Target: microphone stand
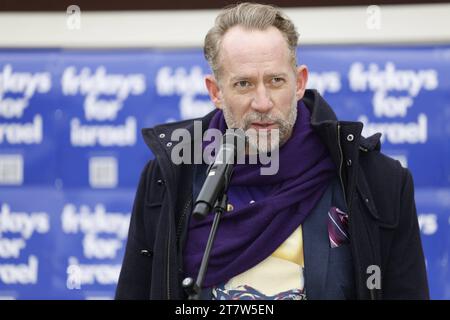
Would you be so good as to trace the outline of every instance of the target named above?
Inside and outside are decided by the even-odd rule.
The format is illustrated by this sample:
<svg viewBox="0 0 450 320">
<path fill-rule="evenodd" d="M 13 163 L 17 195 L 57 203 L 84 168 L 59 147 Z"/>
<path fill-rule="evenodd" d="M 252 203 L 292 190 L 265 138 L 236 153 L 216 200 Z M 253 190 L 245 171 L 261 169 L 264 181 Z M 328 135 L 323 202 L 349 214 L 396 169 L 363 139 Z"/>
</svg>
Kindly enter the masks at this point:
<svg viewBox="0 0 450 320">
<path fill-rule="evenodd" d="M 226 212 L 228 202 L 228 198 L 226 192 L 223 192 L 218 198 L 214 207 L 215 213 L 214 219 L 212 225 L 207 242 L 196 281 L 189 277 L 184 279 L 182 284 L 184 288 L 189 295 L 188 300 L 199 300 L 200 298 L 202 285 L 205 277 L 209 261 L 211 251 L 220 219 L 223 212 Z"/>
<path fill-rule="evenodd" d="M 222 214 L 227 211 L 228 198 L 226 194 L 233 170 L 233 165 L 227 162 L 227 156 L 232 156 L 236 161 L 237 155 L 237 151 L 235 148 L 232 153 L 221 153 L 222 161 L 218 167 L 214 167 L 215 162 L 209 167 L 207 176 L 212 178 L 215 183 L 213 189 L 208 189 L 204 184 L 197 198 L 197 203 L 194 209 L 193 216 L 198 219 L 203 219 L 210 211 L 211 203 L 215 200 L 214 208 L 215 214 L 214 218 L 205 249 L 196 281 L 190 277 L 184 279 L 182 285 L 188 295 L 188 300 L 199 300 L 200 298 L 203 281 L 206 274 L 210 256 L 216 233 Z M 245 134 L 237 135 L 235 132 L 228 136 L 234 139 L 232 145 L 236 148 L 237 139 L 245 138 Z"/>
</svg>

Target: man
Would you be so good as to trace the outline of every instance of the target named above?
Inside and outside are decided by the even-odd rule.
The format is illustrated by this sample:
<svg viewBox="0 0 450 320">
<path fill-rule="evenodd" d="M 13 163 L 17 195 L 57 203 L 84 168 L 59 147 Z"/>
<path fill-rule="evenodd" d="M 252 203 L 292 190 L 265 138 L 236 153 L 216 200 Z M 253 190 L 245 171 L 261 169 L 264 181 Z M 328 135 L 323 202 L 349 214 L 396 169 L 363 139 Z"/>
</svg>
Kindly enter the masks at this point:
<svg viewBox="0 0 450 320">
<path fill-rule="evenodd" d="M 217 18 L 215 24 L 205 38 L 204 52 L 213 72 L 205 81 L 212 101 L 218 109 L 200 119 L 203 129 L 217 129 L 224 133 L 227 128 L 239 128 L 258 134 L 249 136 L 249 144 L 259 153 L 266 151 L 279 154 L 279 167 L 275 175 L 260 175 L 261 164 L 237 164 L 228 188 L 229 208 L 220 221 L 201 293 L 201 299 L 423 299 L 429 298 L 424 258 L 418 227 L 411 174 L 397 162 L 380 153 L 379 134 L 368 138 L 361 137 L 362 123 L 338 121 L 330 107 L 315 90 L 305 90 L 308 74 L 307 66 L 295 64 L 298 35 L 293 24 L 281 11 L 271 6 L 244 3 L 226 9 Z M 206 164 L 174 164 L 170 137 L 176 129 L 194 130 L 194 120 L 157 126 L 143 131 L 144 139 L 156 156 L 155 160 L 149 162 L 142 173 L 134 205 L 127 246 L 116 294 L 117 299 L 187 299 L 181 283 L 185 277 L 196 278 L 213 218 L 212 212 L 203 221 L 191 218 L 192 206 L 205 180 Z M 265 139 L 267 143 L 265 150 L 258 142 Z M 189 144 L 202 143 L 194 139 Z"/>
</svg>

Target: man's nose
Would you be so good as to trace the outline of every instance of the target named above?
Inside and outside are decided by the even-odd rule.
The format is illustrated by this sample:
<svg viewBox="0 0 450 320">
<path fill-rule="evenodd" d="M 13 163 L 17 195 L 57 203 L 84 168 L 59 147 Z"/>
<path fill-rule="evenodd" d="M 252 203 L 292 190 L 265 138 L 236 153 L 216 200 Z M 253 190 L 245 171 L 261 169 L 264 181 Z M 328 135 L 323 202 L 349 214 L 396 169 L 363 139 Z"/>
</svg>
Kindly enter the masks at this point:
<svg viewBox="0 0 450 320">
<path fill-rule="evenodd" d="M 267 113 L 269 111 L 273 108 L 273 104 L 272 99 L 271 99 L 269 90 L 262 85 L 260 85 L 257 89 L 254 97 L 252 101 L 251 107 L 256 111 L 263 113 Z"/>
</svg>

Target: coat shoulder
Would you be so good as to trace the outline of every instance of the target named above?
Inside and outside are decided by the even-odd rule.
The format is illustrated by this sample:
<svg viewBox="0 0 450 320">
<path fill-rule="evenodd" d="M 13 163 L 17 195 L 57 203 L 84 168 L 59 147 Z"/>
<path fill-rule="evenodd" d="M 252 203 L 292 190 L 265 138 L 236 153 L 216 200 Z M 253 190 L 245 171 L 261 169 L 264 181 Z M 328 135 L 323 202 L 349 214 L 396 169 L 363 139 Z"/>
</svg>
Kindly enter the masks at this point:
<svg viewBox="0 0 450 320">
<path fill-rule="evenodd" d="M 399 220 L 402 209 L 402 202 L 405 198 L 414 199 L 414 190 L 412 180 L 412 176 L 409 169 L 403 167 L 400 162 L 384 154 L 379 150 L 374 150 L 369 152 L 361 152 L 360 159 L 360 173 L 358 189 L 363 197 L 369 193 L 373 202 L 373 206 L 371 211 L 374 217 L 381 225 L 392 229 L 398 225 Z"/>
<path fill-rule="evenodd" d="M 361 137 L 359 145 L 360 155 L 360 164 L 364 172 L 368 175 L 372 175 L 376 178 L 383 180 L 381 181 L 390 180 L 389 177 L 383 175 L 389 174 L 393 176 L 390 178 L 396 179 L 408 173 L 410 171 L 403 167 L 399 161 L 390 157 L 382 152 L 381 149 L 380 133 L 377 133 L 369 137 Z"/>
</svg>

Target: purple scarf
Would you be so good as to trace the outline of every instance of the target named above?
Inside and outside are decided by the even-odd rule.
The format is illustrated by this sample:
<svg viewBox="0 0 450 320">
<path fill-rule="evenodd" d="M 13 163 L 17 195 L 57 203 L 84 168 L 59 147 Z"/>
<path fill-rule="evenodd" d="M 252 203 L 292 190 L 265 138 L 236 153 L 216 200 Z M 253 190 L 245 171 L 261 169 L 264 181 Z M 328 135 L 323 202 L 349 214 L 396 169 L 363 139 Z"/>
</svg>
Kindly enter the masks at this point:
<svg viewBox="0 0 450 320">
<path fill-rule="evenodd" d="M 331 179 L 336 173 L 336 169 L 325 147 L 312 129 L 310 122 L 310 112 L 301 100 L 298 105 L 298 114 L 291 138 L 279 149 L 279 172 L 275 175 L 260 175 L 260 164 L 235 164 L 233 175 L 229 186 L 266 187 L 269 191 L 266 198 L 238 210 L 224 213 L 219 224 L 203 286 L 208 287 L 220 284 L 258 264 L 274 252 L 303 222 L 321 198 L 325 191 Z M 211 213 L 203 220 L 190 219 L 189 231 L 184 252 L 184 262 L 186 275 L 196 278 L 212 223 L 215 214 Z M 212 117 L 209 127 L 218 129 L 225 133 L 227 126 L 221 110 Z"/>
</svg>

